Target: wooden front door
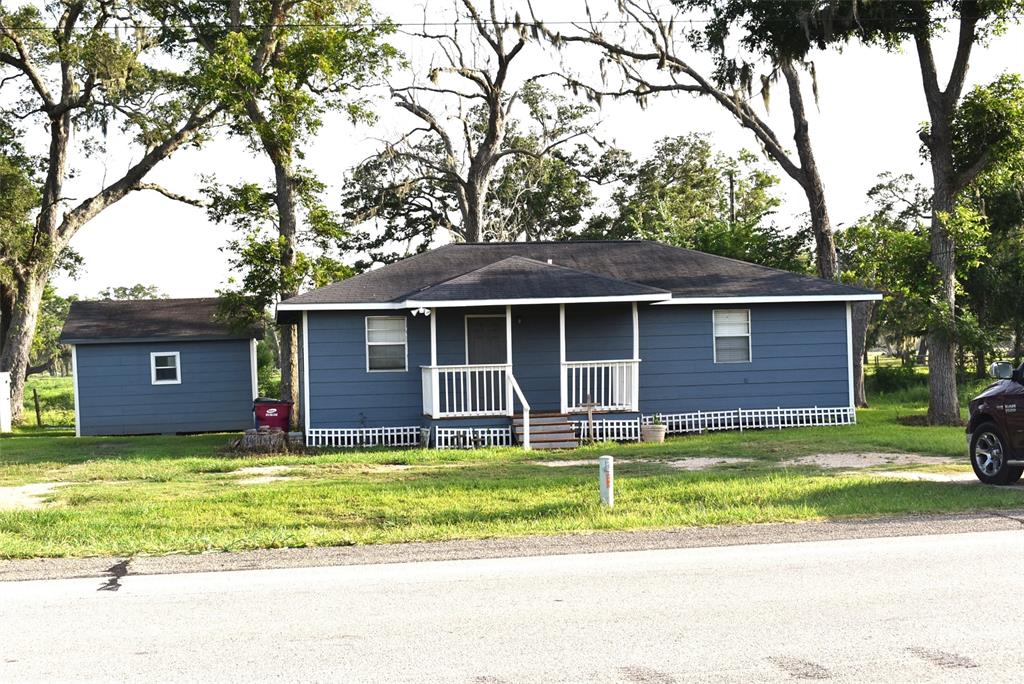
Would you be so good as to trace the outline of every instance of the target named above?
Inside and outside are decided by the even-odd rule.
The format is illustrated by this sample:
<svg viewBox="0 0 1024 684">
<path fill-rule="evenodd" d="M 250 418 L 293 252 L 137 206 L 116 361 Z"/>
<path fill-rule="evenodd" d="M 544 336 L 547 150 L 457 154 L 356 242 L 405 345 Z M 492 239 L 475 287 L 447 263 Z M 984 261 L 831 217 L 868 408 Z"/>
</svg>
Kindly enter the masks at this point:
<svg viewBox="0 0 1024 684">
<path fill-rule="evenodd" d="M 466 320 L 466 363 L 471 365 L 490 364 L 507 364 L 506 334 L 506 322 L 504 316 L 479 316 L 467 315 Z"/>
</svg>

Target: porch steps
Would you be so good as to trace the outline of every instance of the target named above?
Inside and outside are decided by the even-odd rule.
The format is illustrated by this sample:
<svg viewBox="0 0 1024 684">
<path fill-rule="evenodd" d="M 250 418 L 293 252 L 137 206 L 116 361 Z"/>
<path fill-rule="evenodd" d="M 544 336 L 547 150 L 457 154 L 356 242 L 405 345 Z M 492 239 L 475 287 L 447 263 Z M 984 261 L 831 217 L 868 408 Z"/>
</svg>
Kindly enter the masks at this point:
<svg viewBox="0 0 1024 684">
<path fill-rule="evenodd" d="M 566 415 L 555 413 L 530 414 L 530 438 L 531 446 L 536 449 L 567 449 L 579 447 L 579 442 L 572 424 Z M 513 428 L 518 442 L 522 444 L 524 431 L 522 415 L 513 416 Z"/>
</svg>

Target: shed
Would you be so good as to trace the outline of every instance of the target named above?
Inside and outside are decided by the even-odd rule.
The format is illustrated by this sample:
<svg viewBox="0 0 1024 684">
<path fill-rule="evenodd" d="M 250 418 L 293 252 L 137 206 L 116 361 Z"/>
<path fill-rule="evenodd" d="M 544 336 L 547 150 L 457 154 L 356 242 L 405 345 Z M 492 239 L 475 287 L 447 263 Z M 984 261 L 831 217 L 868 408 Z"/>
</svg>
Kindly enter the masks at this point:
<svg viewBox="0 0 1024 684">
<path fill-rule="evenodd" d="M 257 393 L 256 341 L 263 335 L 258 328 L 236 329 L 217 319 L 218 298 L 195 298 L 121 301 L 74 301 L 61 335 L 61 341 L 72 347 L 76 435 L 110 435 L 187 433 L 243 430 L 252 426 L 252 401 Z"/>
</svg>

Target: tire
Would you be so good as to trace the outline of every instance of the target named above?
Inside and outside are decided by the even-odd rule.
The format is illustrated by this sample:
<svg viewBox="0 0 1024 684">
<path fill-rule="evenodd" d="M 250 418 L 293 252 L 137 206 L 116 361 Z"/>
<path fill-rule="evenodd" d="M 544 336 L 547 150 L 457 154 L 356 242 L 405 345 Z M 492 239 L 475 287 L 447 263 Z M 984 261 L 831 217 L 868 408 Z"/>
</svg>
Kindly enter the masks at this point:
<svg viewBox="0 0 1024 684">
<path fill-rule="evenodd" d="M 1007 480 L 1005 484 L 1010 485 L 1017 483 L 1021 478 L 1024 473 L 1024 467 L 1018 466 L 1014 466 L 1009 468 L 1009 472 Z"/>
<path fill-rule="evenodd" d="M 972 433 L 970 449 L 971 465 L 976 475 L 981 482 L 992 485 L 1004 485 L 1017 480 L 1021 475 L 1019 468 L 1009 466 L 1007 462 L 1008 457 L 1005 440 L 994 423 L 988 421 L 978 426 Z M 1011 479 L 1015 473 L 1017 479 Z"/>
</svg>

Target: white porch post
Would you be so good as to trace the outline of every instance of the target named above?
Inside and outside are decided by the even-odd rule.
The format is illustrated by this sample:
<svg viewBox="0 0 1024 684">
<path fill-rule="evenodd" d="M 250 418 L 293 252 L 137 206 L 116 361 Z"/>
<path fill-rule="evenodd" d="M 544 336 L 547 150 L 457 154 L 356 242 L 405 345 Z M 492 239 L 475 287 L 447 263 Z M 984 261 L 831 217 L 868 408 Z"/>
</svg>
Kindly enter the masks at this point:
<svg viewBox="0 0 1024 684">
<path fill-rule="evenodd" d="M 631 400 L 632 410 L 637 411 L 639 404 L 639 362 L 640 358 L 639 343 L 639 327 L 638 304 L 633 301 L 632 306 L 633 340 L 633 361 L 631 377 L 632 384 L 631 391 Z"/>
<path fill-rule="evenodd" d="M 431 308 L 429 312 L 430 326 L 430 339 L 431 367 L 429 376 L 431 385 L 431 418 L 437 417 L 440 412 L 439 381 L 439 372 L 437 366 L 437 346 L 436 342 L 437 332 L 437 312 L 436 308 Z"/>
<path fill-rule="evenodd" d="M 565 331 L 565 304 L 559 304 L 559 347 L 560 399 L 560 412 L 565 415 L 568 411 L 568 403 L 566 379 L 566 354 Z"/>
<path fill-rule="evenodd" d="M 512 373 L 512 321 L 511 306 L 506 304 L 505 311 L 506 333 L 506 365 L 505 378 L 506 412 L 510 417 L 514 415 L 514 408 L 513 389 L 511 381 L 509 377 Z"/>
</svg>

